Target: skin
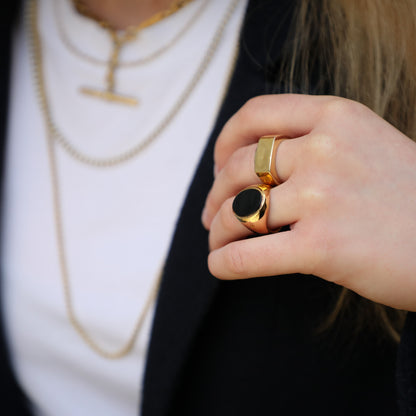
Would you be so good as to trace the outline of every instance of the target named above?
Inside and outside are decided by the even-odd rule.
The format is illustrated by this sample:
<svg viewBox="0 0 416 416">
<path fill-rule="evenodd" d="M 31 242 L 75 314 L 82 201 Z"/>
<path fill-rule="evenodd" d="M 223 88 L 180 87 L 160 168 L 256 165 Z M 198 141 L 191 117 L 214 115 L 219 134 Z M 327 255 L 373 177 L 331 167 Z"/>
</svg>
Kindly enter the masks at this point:
<svg viewBox="0 0 416 416">
<path fill-rule="evenodd" d="M 139 24 L 153 15 L 158 12 L 166 9 L 172 2 L 172 0 L 83 0 L 83 2 L 91 12 L 102 20 L 110 23 L 112 27 L 122 30 L 130 26 L 134 26 Z"/>
<path fill-rule="evenodd" d="M 207 199 L 202 219 L 204 225 L 209 231 L 210 252 L 207 265 L 214 276 L 228 280 L 297 273 L 312 274 L 350 289 L 371 300 L 400 309 L 416 311 L 416 143 L 364 106 L 349 100 L 327 96 L 285 95 L 272 95 L 254 98 L 245 104 L 227 123 L 219 136 L 215 150 L 215 180 Z M 271 189 L 268 228 L 290 225 L 289 231 L 248 238 L 252 234 L 233 215 L 231 206 L 233 198 L 243 187 L 260 182 L 253 170 L 256 143 L 259 137 L 268 134 L 282 134 L 292 137 L 279 146 L 276 158 L 276 169 L 283 184 Z"/>
</svg>

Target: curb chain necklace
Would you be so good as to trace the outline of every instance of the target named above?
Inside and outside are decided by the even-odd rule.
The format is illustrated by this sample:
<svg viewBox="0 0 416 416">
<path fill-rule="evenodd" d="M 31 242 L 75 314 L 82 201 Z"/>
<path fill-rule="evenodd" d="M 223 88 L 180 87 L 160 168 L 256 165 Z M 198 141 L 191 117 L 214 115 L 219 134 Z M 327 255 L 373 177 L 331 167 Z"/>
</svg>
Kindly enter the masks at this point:
<svg viewBox="0 0 416 416">
<path fill-rule="evenodd" d="M 181 30 L 175 34 L 171 40 L 146 56 L 128 61 L 119 61 L 117 68 L 129 68 L 149 63 L 160 56 L 166 51 L 180 40 L 180 39 L 195 22 L 209 3 L 209 0 L 203 0 L 203 1 L 199 8 L 191 16 Z M 89 55 L 72 43 L 65 30 L 61 15 L 58 9 L 59 5 L 56 0 L 54 3 L 54 12 L 60 38 L 65 46 L 72 54 L 85 61 L 97 66 L 108 66 L 108 60 L 100 59 Z"/>
<path fill-rule="evenodd" d="M 68 155 L 75 159 L 79 162 L 93 167 L 104 168 L 112 167 L 121 164 L 130 160 L 142 152 L 159 137 L 170 124 L 181 109 L 191 94 L 209 66 L 217 50 L 225 28 L 240 0 L 232 0 L 217 28 L 217 29 L 203 56 L 202 60 L 190 80 L 165 116 L 162 119 L 149 133 L 130 148 L 122 152 L 111 157 L 98 158 L 83 152 L 71 143 L 61 132 L 54 122 L 52 112 L 50 108 L 46 92 L 46 88 L 43 76 L 42 59 L 41 49 L 39 37 L 37 33 L 32 36 L 33 49 L 38 51 L 34 57 L 34 68 L 36 83 L 36 88 L 39 101 L 48 129 L 55 140 L 65 151 Z"/>
<path fill-rule="evenodd" d="M 29 29 L 32 64 L 35 88 L 40 108 L 45 121 L 47 148 L 50 170 L 54 217 L 59 265 L 62 282 L 66 312 L 69 322 L 88 347 L 100 356 L 107 359 L 120 359 L 131 352 L 135 344 L 139 332 L 145 320 L 147 314 L 151 306 L 156 299 L 160 284 L 163 270 L 159 273 L 152 286 L 144 305 L 126 342 L 117 349 L 113 350 L 106 349 L 98 344 L 87 331 L 76 315 L 73 304 L 65 246 L 58 171 L 55 150 L 55 144 L 60 142 L 56 140 L 56 131 L 52 119 L 48 102 L 46 96 L 43 72 L 42 50 L 37 23 L 38 13 L 37 0 L 29 0 L 26 12 L 26 25 Z M 214 37 L 215 41 L 208 50 L 210 57 L 213 53 L 213 44 L 218 45 L 220 36 L 239 0 L 233 0 L 221 24 L 219 29 Z M 229 85 L 236 60 L 238 48 L 237 44 L 224 88 L 221 99 L 222 100 Z M 204 69 L 210 61 L 210 58 L 205 64 Z M 204 71 L 202 69 L 199 79 Z"/>
</svg>

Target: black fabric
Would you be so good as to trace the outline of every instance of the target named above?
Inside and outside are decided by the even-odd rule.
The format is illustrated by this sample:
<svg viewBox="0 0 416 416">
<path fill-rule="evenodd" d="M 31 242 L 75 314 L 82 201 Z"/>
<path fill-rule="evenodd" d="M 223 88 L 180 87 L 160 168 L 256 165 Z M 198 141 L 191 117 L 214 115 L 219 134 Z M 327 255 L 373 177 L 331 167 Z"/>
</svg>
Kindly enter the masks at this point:
<svg viewBox="0 0 416 416">
<path fill-rule="evenodd" d="M 395 347 L 386 343 L 377 344 L 376 336 L 365 335 L 358 345 L 350 345 L 348 339 L 333 333 L 319 336 L 314 329 L 327 310 L 332 298 L 330 288 L 324 286 L 320 280 L 307 276 L 292 276 L 263 280 L 222 283 L 215 300 L 195 341 L 176 391 L 175 398 L 170 414 L 192 415 L 263 414 L 301 415 L 306 414 L 333 415 L 397 415 L 394 379 Z"/>
<path fill-rule="evenodd" d="M 241 37 L 241 47 L 233 77 L 226 97 L 207 147 L 196 173 L 181 215 L 166 266 L 166 270 L 161 287 L 150 346 L 144 388 L 143 415 L 160 415 L 165 414 L 174 395 L 181 376 L 181 370 L 188 356 L 196 331 L 212 301 L 220 283 L 210 275 L 207 269 L 208 239 L 206 231 L 202 227 L 200 218 L 205 198 L 213 180 L 213 149 L 216 138 L 225 122 L 250 98 L 263 93 L 268 89 L 267 70 L 264 64 L 268 56 L 278 55 L 271 50 L 267 31 L 273 30 L 275 37 L 278 32 L 273 22 L 282 21 L 277 17 L 290 15 L 292 1 L 266 2 L 251 1 L 248 8 Z M 272 22 L 264 16 L 276 17 Z M 279 51 L 279 45 L 275 45 L 274 50 Z"/>
<path fill-rule="evenodd" d="M 203 415 L 298 415 L 302 414 L 339 415 L 396 415 L 397 411 L 394 380 L 396 346 L 369 330 L 358 339 L 351 339 L 352 329 L 347 323 L 321 335 L 317 330 L 318 326 L 333 304 L 338 288 L 315 277 L 299 275 L 231 282 L 219 282 L 211 276 L 206 268 L 207 246 L 207 232 L 201 227 L 200 216 L 205 198 L 212 182 L 212 156 L 215 139 L 227 119 L 251 97 L 280 89 L 273 84 L 273 69 L 279 64 L 279 51 L 286 36 L 294 0 L 252 0 L 249 4 L 241 37 L 241 47 L 234 75 L 211 137 L 190 189 L 180 217 L 163 277 L 149 349 L 143 392 L 143 416 Z M 416 319 L 410 314 L 400 348 L 398 388 L 402 415 L 415 415 L 415 384 Z M 0 341 L 0 378 L 3 404 L 11 414 L 19 416 L 27 415 L 26 402 L 11 373 L 4 336 Z M 2 15 L 1 24 L 0 134 L 3 139 L 0 151 L 3 156 L 7 102 L 11 9 L 8 16 Z"/>
<path fill-rule="evenodd" d="M 13 25 L 17 18 L 20 4 L 18 1 L 9 1 L 3 6 L 0 15 L 0 81 L 0 172 L 2 179 L 4 171 L 5 137 L 7 127 L 8 106 L 9 88 L 9 76 L 11 60 L 11 53 L 12 31 Z M 28 404 L 13 375 L 12 372 L 8 355 L 7 345 L 5 340 L 2 320 L 1 319 L 0 338 L 0 373 L 1 399 L 3 408 L 10 409 L 10 413 L 20 416 L 29 415 Z M 1 205 L 3 193 L 2 190 L 3 181 L 0 181 L 0 203 Z"/>
<path fill-rule="evenodd" d="M 398 404 L 399 402 L 400 415 L 405 416 L 412 416 L 416 415 L 416 313 L 408 313 L 399 350 L 397 368 Z"/>
</svg>

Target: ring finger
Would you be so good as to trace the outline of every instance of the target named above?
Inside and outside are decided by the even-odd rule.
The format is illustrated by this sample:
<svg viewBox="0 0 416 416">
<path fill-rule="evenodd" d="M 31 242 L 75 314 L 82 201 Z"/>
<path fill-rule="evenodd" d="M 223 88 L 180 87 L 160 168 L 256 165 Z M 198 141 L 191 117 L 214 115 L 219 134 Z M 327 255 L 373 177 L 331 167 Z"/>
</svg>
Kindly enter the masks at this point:
<svg viewBox="0 0 416 416">
<path fill-rule="evenodd" d="M 288 181 L 270 190 L 269 203 L 270 207 L 267 221 L 267 225 L 270 230 L 275 230 L 283 226 L 289 225 L 293 224 L 300 219 L 300 206 L 296 189 L 289 179 Z M 209 239 L 210 250 L 215 250 L 228 244 L 228 243 L 246 238 L 250 236 L 255 236 L 255 234 L 243 225 L 235 216 L 232 209 L 232 205 L 234 198 L 228 198 L 222 205 L 213 219 L 211 225 Z"/>
</svg>

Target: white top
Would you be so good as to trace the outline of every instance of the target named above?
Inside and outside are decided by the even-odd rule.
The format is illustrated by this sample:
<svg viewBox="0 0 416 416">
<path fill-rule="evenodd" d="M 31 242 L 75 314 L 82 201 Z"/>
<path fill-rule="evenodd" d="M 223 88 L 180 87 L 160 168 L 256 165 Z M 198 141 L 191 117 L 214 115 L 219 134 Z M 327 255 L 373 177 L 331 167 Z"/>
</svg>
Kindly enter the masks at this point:
<svg viewBox="0 0 416 416">
<path fill-rule="evenodd" d="M 114 350 L 125 343 L 142 308 L 152 284 L 165 260 L 180 208 L 215 119 L 231 65 L 247 0 L 241 0 L 228 23 L 219 47 L 208 69 L 173 121 L 153 143 L 131 161 L 109 169 L 101 169 L 82 165 L 57 146 L 57 160 L 61 194 L 64 234 L 74 309 L 79 319 L 92 337 L 103 347 Z M 32 403 L 36 415 L 42 416 L 137 415 L 140 404 L 140 390 L 153 311 L 149 314 L 132 352 L 120 360 L 103 359 L 89 348 L 69 323 L 65 307 L 58 257 L 44 123 L 35 94 L 25 27 L 20 25 L 14 44 L 11 108 L 9 123 L 2 253 L 3 259 L 3 300 L 7 334 L 17 377 Z M 104 88 L 105 66 L 93 63 L 76 53 L 72 48 L 94 58 L 105 60 L 111 50 L 108 34 L 95 23 L 77 14 L 72 8 L 69 0 L 39 0 L 39 19 L 47 93 L 56 125 L 68 140 L 83 152 L 96 157 L 117 154 L 139 143 L 160 121 L 173 106 L 195 72 L 231 0 L 195 0 L 177 13 L 142 31 L 136 39 L 122 50 L 122 62 L 137 60 L 165 46 L 185 25 L 189 26 L 175 42 L 149 63 L 120 68 L 116 72 L 116 90 L 139 98 L 140 105 L 132 108 L 83 95 L 78 91 L 81 86 Z M 206 1 L 206 6 L 190 26 L 188 21 Z"/>
</svg>

